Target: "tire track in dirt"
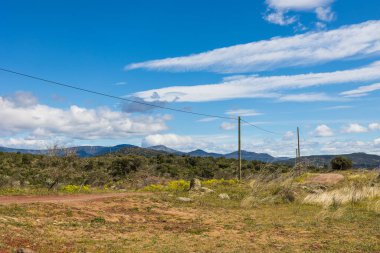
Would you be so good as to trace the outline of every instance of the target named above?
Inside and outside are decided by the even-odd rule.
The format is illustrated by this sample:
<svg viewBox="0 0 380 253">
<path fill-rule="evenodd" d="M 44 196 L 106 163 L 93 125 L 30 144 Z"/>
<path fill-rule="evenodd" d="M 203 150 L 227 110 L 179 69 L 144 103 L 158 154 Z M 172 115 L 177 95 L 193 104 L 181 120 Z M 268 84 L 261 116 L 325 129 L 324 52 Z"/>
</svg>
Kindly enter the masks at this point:
<svg viewBox="0 0 380 253">
<path fill-rule="evenodd" d="M 0 205 L 15 204 L 40 203 L 57 203 L 80 202 L 84 202 L 88 201 L 99 200 L 107 198 L 127 197 L 129 196 L 148 195 L 147 193 L 129 192 L 127 193 L 113 193 L 91 194 L 87 194 L 65 195 L 60 195 L 30 196 L 0 196 Z"/>
</svg>

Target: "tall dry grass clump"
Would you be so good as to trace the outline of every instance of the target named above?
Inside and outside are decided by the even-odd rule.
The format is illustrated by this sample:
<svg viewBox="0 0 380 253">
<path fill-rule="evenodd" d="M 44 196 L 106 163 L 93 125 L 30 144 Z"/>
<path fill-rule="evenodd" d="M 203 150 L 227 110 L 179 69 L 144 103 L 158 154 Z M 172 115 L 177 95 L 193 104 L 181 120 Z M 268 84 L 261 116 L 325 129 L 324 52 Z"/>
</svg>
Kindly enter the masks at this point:
<svg viewBox="0 0 380 253">
<path fill-rule="evenodd" d="M 368 200 L 380 197 L 380 188 L 376 186 L 363 186 L 359 188 L 354 186 L 345 187 L 325 192 L 312 194 L 307 195 L 304 200 L 304 203 L 313 204 L 317 204 L 325 206 L 331 206 L 344 204 L 349 203 L 356 203 L 363 200 Z"/>
</svg>

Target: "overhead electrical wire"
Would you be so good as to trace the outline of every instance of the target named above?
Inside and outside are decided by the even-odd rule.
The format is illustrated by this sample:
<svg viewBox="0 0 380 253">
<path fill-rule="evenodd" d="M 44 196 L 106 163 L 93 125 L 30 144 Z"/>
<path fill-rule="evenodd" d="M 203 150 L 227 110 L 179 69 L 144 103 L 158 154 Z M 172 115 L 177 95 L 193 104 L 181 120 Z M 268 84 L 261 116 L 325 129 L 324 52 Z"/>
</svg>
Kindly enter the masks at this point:
<svg viewBox="0 0 380 253">
<path fill-rule="evenodd" d="M 238 117 L 231 117 L 204 113 L 194 112 L 186 110 L 169 107 L 148 103 L 149 102 L 138 101 L 131 99 L 117 96 L 105 93 L 87 89 L 72 85 L 67 84 L 60 82 L 50 80 L 36 76 L 19 72 L 12 70 L 0 67 L 0 71 L 6 72 L 28 78 L 41 81 L 50 84 L 54 84 L 54 85 L 72 89 L 84 92 L 102 96 L 123 101 L 144 105 L 177 112 L 212 118 L 226 119 L 229 120 L 238 120 Z M 245 123 L 254 127 L 262 131 L 273 134 L 280 134 L 265 129 L 255 125 L 242 119 L 241 120 Z"/>
</svg>

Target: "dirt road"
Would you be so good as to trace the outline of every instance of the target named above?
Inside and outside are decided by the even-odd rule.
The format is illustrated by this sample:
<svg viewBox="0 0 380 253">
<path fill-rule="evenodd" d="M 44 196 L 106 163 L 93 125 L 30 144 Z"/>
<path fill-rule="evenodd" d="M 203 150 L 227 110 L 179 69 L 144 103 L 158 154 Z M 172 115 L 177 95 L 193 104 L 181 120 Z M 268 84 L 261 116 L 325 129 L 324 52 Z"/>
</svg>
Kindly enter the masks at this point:
<svg viewBox="0 0 380 253">
<path fill-rule="evenodd" d="M 37 203 L 57 203 L 78 202 L 82 202 L 107 198 L 132 196 L 144 194 L 143 193 L 127 192 L 129 193 L 113 193 L 91 194 L 87 194 L 65 195 L 52 195 L 30 196 L 0 196 L 0 205 L 11 204 Z"/>
</svg>

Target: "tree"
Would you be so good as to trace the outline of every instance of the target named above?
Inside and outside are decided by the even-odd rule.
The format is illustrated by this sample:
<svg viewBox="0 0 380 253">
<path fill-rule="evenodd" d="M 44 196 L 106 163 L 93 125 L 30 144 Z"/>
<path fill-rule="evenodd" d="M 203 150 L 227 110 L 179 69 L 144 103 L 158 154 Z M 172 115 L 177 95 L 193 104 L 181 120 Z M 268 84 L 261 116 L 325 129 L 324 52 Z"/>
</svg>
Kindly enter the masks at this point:
<svg viewBox="0 0 380 253">
<path fill-rule="evenodd" d="M 333 170 L 347 170 L 352 168 L 352 161 L 346 157 L 338 156 L 331 160 L 331 166 Z"/>
</svg>

